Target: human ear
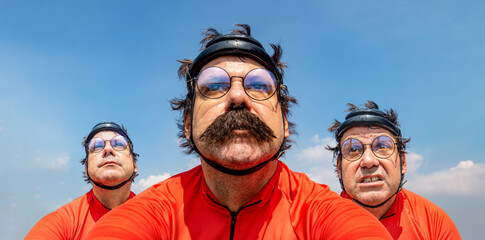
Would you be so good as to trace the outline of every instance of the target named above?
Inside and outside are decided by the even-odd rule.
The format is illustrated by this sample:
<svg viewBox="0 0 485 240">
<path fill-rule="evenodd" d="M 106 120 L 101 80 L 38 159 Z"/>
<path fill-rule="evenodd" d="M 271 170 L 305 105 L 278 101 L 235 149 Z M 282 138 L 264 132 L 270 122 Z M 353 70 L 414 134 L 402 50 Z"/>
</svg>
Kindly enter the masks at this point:
<svg viewBox="0 0 485 240">
<path fill-rule="evenodd" d="M 191 119 L 188 113 L 186 115 L 185 113 L 184 120 L 184 134 L 186 138 L 186 139 L 190 141 L 191 129 Z"/>
<path fill-rule="evenodd" d="M 404 153 L 400 153 L 401 157 L 402 165 L 402 174 L 405 174 L 407 171 L 406 157 Z"/>
</svg>

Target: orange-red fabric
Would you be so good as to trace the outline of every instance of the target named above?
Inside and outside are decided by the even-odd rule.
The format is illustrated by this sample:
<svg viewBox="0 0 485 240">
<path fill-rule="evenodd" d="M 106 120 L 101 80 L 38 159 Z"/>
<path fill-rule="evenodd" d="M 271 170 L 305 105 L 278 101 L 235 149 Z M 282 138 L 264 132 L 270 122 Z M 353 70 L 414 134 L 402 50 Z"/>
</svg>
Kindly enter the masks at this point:
<svg viewBox="0 0 485 240">
<path fill-rule="evenodd" d="M 459 240 L 461 237 L 455 225 L 449 216 L 440 208 L 427 199 L 403 188 L 397 195 L 396 200 L 388 211 L 381 217 L 380 221 L 387 229 L 394 239 L 407 240 L 419 239 L 426 240 L 433 240 L 437 239 L 442 240 Z M 345 192 L 341 192 L 341 196 L 348 199 L 351 199 Z"/>
<path fill-rule="evenodd" d="M 55 211 L 43 217 L 29 232 L 25 239 L 73 239 L 81 239 L 94 225 L 98 220 L 110 210 L 104 207 L 100 201 L 94 196 L 92 188 L 88 193 L 80 197 L 61 207 Z M 131 191 L 129 199 L 133 198 L 136 195 Z"/>
<path fill-rule="evenodd" d="M 311 181 L 306 175 L 289 170 L 285 164 L 278 162 L 278 169 L 267 185 L 244 207 L 236 213 L 232 213 L 218 202 L 205 183 L 202 170 L 200 166 L 159 183 L 148 189 L 129 202 L 115 209 L 104 216 L 93 228 L 88 234 L 87 239 L 237 239 L 388 239 L 392 239 L 384 227 L 371 214 L 335 193 L 326 186 L 321 186 Z"/>
</svg>

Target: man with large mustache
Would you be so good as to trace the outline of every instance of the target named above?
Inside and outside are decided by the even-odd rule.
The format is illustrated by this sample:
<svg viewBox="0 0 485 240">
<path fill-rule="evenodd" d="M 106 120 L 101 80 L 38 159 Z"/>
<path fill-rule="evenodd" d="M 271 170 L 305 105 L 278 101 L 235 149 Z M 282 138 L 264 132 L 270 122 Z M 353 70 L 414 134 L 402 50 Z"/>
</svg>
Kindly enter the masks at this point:
<svg viewBox="0 0 485 240">
<path fill-rule="evenodd" d="M 225 35 L 209 28 L 203 41 L 204 49 L 195 60 L 183 60 L 178 74 L 187 80 L 187 94 L 185 98 L 172 100 L 172 108 L 183 112 L 183 119 L 179 126 L 182 145 L 188 153 L 196 152 L 201 159 L 201 165 L 153 186 L 125 205 L 104 217 L 93 229 L 88 239 L 112 237 L 118 239 L 392 239 L 383 226 L 370 214 L 333 192 L 329 188 L 310 181 L 306 175 L 291 171 L 279 158 L 289 146 L 287 139 L 293 131 L 293 125 L 288 122 L 289 105 L 296 102 L 294 98 L 290 97 L 282 79 L 281 47 L 272 44 L 275 53 L 270 57 L 259 42 L 250 36 L 249 25 L 238 25 L 241 29 Z"/>
</svg>

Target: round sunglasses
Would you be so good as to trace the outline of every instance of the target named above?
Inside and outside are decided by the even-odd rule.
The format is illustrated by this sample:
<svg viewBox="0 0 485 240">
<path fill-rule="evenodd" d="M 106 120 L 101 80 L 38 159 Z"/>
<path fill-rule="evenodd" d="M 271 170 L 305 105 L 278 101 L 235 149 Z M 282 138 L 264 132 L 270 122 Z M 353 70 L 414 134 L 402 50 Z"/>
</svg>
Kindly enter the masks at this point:
<svg viewBox="0 0 485 240">
<path fill-rule="evenodd" d="M 359 140 L 352 138 L 346 139 L 342 144 L 341 149 L 341 153 L 344 158 L 349 161 L 355 161 L 361 158 L 365 150 L 365 146 L 368 145 L 370 146 L 373 153 L 376 157 L 384 159 L 389 157 L 393 154 L 395 149 L 394 145 L 396 144 L 390 137 L 386 136 L 378 136 L 373 140 L 372 144 L 363 144 Z"/>
<path fill-rule="evenodd" d="M 222 98 L 231 88 L 231 82 L 232 78 L 242 78 L 244 89 L 247 95 L 253 99 L 261 101 L 268 99 L 276 92 L 277 86 L 277 81 L 274 75 L 269 70 L 262 68 L 257 68 L 250 71 L 243 77 L 241 76 L 230 76 L 224 69 L 217 67 L 210 67 L 203 70 L 196 79 L 198 91 L 205 97 L 212 99 Z"/>
<path fill-rule="evenodd" d="M 89 151 L 97 153 L 98 152 L 100 152 L 105 148 L 106 144 L 104 144 L 108 141 L 110 142 L 112 148 L 117 151 L 121 151 L 127 148 L 128 144 L 127 140 L 121 135 L 120 135 L 113 137 L 111 140 L 104 140 L 100 138 L 92 138 L 89 142 L 88 147 Z"/>
</svg>

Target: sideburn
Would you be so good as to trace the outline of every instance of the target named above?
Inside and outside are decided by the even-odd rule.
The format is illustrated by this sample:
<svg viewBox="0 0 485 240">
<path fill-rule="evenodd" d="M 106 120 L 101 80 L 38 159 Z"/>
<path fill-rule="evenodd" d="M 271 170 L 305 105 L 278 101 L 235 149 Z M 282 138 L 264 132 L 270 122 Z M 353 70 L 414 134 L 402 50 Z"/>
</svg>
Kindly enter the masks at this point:
<svg viewBox="0 0 485 240">
<path fill-rule="evenodd" d="M 237 109 L 231 110 L 217 117 L 214 121 L 203 133 L 200 137 L 200 140 L 209 144 L 221 144 L 236 137 L 232 132 L 234 130 L 249 130 L 250 134 L 259 142 L 269 142 L 272 138 L 276 138 L 272 129 L 257 116 L 249 111 L 245 108 L 241 108 Z"/>
</svg>

